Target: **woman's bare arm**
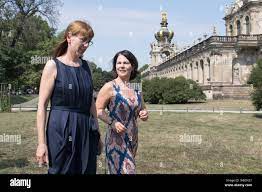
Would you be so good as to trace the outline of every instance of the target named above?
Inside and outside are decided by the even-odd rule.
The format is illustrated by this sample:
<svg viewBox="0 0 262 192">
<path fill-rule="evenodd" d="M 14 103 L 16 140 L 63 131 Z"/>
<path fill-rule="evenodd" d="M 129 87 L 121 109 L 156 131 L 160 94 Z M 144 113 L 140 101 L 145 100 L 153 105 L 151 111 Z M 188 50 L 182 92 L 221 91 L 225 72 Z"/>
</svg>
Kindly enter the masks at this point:
<svg viewBox="0 0 262 192">
<path fill-rule="evenodd" d="M 46 139 L 45 135 L 46 115 L 46 109 L 51 95 L 53 91 L 54 86 L 57 72 L 56 67 L 56 66 L 53 60 L 49 60 L 46 64 L 43 71 L 41 79 L 39 94 L 38 108 L 37 113 L 37 121 L 38 141 L 38 145 L 36 153 L 37 161 L 41 164 L 48 162 L 47 155 Z"/>
<path fill-rule="evenodd" d="M 107 124 L 110 124 L 111 120 L 112 121 L 111 119 L 106 112 L 105 109 L 109 102 L 113 94 L 112 86 L 111 83 L 106 83 L 100 90 L 97 96 L 96 104 L 97 116 L 98 118 Z"/>
</svg>

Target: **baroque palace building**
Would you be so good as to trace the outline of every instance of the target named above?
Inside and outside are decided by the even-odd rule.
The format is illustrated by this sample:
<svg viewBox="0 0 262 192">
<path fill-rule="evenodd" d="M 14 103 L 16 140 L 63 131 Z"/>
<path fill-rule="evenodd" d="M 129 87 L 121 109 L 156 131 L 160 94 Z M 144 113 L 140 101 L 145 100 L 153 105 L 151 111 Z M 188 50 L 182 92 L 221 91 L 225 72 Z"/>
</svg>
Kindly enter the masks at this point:
<svg viewBox="0 0 262 192">
<path fill-rule="evenodd" d="M 258 59 L 262 59 L 262 0 L 236 0 L 235 3 L 225 9 L 225 16 L 226 36 L 221 36 L 217 35 L 214 27 L 213 35 L 207 38 L 206 35 L 202 41 L 199 37 L 200 42 L 179 52 L 172 40 L 174 32 L 168 29 L 167 14 L 162 11 L 162 16 L 161 29 L 155 33 L 156 41 L 151 44 L 151 52 L 150 50 L 151 62 L 148 68 L 142 72 L 143 79 L 151 79 L 155 77 L 160 77 L 175 78 L 179 76 L 184 76 L 185 78 L 194 80 L 201 86 L 208 99 L 233 98 L 249 98 L 252 87 L 246 84 L 251 71 Z"/>
</svg>

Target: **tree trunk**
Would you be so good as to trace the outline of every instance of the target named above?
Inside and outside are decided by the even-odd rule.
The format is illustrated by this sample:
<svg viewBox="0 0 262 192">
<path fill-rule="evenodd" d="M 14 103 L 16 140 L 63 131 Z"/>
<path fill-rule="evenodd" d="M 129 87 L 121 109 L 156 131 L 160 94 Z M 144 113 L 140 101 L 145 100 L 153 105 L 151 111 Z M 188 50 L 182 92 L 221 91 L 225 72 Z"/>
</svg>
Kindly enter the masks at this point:
<svg viewBox="0 0 262 192">
<path fill-rule="evenodd" d="M 13 38 L 11 43 L 10 47 L 13 48 L 17 45 L 16 44 L 20 37 L 23 31 L 23 27 L 20 25 L 19 25 Z"/>
</svg>

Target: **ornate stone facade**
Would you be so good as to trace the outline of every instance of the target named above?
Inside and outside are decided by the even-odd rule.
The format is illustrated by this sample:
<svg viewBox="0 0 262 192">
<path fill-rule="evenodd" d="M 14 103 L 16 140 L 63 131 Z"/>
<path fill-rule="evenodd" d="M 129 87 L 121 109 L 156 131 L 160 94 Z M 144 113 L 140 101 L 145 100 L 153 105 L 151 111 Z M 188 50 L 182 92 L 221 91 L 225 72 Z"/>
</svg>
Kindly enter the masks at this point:
<svg viewBox="0 0 262 192">
<path fill-rule="evenodd" d="M 167 25 L 158 32 L 155 35 L 157 41 L 151 44 L 151 62 L 148 69 L 142 72 L 144 78 L 149 79 L 156 77 L 168 77 L 173 78 L 180 76 L 196 81 L 203 89 L 209 99 L 226 98 L 249 98 L 251 88 L 246 84 L 250 73 L 258 58 L 262 58 L 262 0 L 237 0 L 232 6 L 226 8 L 226 13 L 224 18 L 226 27 L 226 36 L 219 36 L 214 33 L 213 36 L 207 38 L 201 41 L 197 44 L 182 51 L 178 52 L 175 45 L 171 41 L 174 34 L 167 29 Z M 166 22 L 167 24 L 167 18 L 165 14 Z M 163 16 L 161 24 L 163 23 Z M 160 34 L 163 35 L 159 38 Z"/>
</svg>

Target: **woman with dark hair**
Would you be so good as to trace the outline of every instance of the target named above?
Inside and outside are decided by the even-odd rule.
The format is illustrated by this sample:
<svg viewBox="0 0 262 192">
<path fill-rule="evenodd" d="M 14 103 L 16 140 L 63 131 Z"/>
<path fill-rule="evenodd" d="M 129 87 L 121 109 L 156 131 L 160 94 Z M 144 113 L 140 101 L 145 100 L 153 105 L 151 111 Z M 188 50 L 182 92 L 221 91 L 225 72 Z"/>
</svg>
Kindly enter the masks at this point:
<svg viewBox="0 0 262 192">
<path fill-rule="evenodd" d="M 71 23 L 67 28 L 65 32 L 63 41 L 59 44 L 54 53 L 54 59 L 48 61 L 45 66 L 42 75 L 40 87 L 38 108 L 37 115 L 38 143 L 36 154 L 37 161 L 40 165 L 49 163 L 48 174 L 96 174 L 96 168 L 97 152 L 100 135 L 98 128 L 97 115 L 95 104 L 93 97 L 93 87 L 91 73 L 87 62 L 81 59 L 87 48 L 92 44 L 92 40 L 94 33 L 90 25 L 83 21 L 77 21 Z M 46 109 L 50 98 L 51 106 L 47 123 L 46 125 Z M 91 115 L 95 121 L 92 127 L 90 119 Z M 47 127 L 45 132 L 45 124 Z"/>
<path fill-rule="evenodd" d="M 138 134 L 137 117 L 144 121 L 148 120 L 148 114 L 143 100 L 141 91 L 139 91 L 137 86 L 132 87 L 129 81 L 136 77 L 137 73 L 138 63 L 136 58 L 128 49 L 117 53 L 113 59 L 113 71 L 115 75 L 115 79 L 112 81 L 105 84 L 101 89 L 97 97 L 96 103 L 98 118 L 105 122 L 108 126 L 105 142 L 106 157 L 110 174 L 136 174 L 135 160 L 138 144 Z M 109 115 L 106 113 L 105 108 L 109 110 Z"/>
</svg>

